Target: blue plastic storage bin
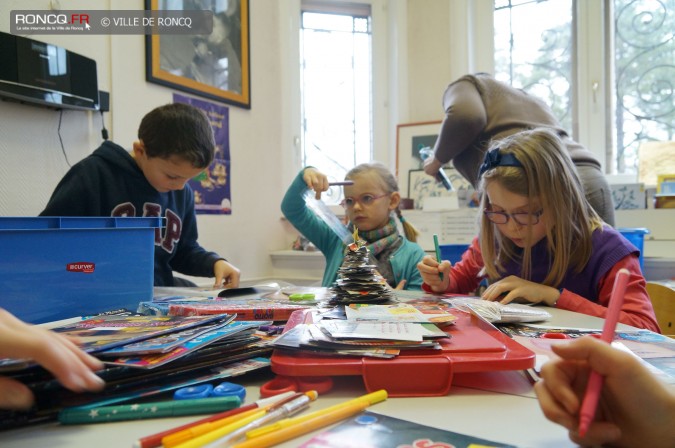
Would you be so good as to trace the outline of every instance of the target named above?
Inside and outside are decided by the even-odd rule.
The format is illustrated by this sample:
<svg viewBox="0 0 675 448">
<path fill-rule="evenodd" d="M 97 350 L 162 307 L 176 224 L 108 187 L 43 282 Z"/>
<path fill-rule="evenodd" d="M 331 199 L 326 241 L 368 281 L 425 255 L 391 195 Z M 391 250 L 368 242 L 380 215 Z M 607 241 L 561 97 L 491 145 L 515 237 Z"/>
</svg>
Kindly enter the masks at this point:
<svg viewBox="0 0 675 448">
<path fill-rule="evenodd" d="M 640 252 L 639 260 L 641 269 L 644 275 L 644 239 L 646 234 L 650 233 L 648 229 L 644 228 L 618 228 L 617 230 L 637 248 Z"/>
<path fill-rule="evenodd" d="M 461 260 L 462 254 L 469 248 L 469 244 L 449 244 L 447 245 L 439 245 L 442 260 L 449 260 L 453 265 Z"/>
<path fill-rule="evenodd" d="M 151 300 L 154 280 L 154 245 L 155 229 L 162 227 L 163 218 L 54 217 L 1 217 L 0 225 L 0 306 L 27 322 L 41 323 L 122 308 L 136 309 L 139 302 Z"/>
</svg>

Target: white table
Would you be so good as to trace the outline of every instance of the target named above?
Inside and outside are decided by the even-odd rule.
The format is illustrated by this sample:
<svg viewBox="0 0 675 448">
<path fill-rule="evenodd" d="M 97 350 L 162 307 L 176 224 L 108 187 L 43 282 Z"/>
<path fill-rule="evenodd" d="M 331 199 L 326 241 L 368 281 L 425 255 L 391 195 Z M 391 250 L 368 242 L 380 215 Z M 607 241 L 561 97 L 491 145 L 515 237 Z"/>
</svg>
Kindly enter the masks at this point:
<svg viewBox="0 0 675 448">
<path fill-rule="evenodd" d="M 427 425 L 523 447 L 571 447 L 576 445 L 569 441 L 566 430 L 546 420 L 541 412 L 530 383 L 520 371 L 455 375 L 451 392 L 443 397 L 392 398 L 370 407 L 371 411 Z M 8 448 L 47 446 L 53 448 L 108 448 L 131 447 L 139 438 L 184 424 L 202 417 L 185 417 L 86 425 L 64 426 L 55 423 L 33 426 L 10 431 L 0 432 L 0 446 Z M 336 377 L 334 388 L 311 405 L 312 410 L 327 407 L 367 393 L 360 377 Z M 546 325 L 565 326 L 583 328 L 601 328 L 603 320 L 589 316 L 550 308 L 553 319 Z M 246 403 L 250 403 L 259 398 L 259 387 L 274 375 L 267 369 L 261 372 L 254 372 L 231 380 L 247 387 Z M 278 446 L 294 447 L 312 437 L 311 433 Z M 632 328 L 620 325 L 621 330 Z"/>
</svg>

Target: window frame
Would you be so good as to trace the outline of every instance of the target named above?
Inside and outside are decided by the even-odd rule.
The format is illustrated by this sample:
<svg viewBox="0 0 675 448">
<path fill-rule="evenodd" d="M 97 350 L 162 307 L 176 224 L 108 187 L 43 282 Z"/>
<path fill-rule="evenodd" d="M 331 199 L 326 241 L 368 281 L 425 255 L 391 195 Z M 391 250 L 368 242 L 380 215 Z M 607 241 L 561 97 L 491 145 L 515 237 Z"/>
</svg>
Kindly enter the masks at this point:
<svg viewBox="0 0 675 448">
<path fill-rule="evenodd" d="M 286 63 L 282 64 L 280 75 L 288 88 L 280 93 L 283 112 L 281 120 L 281 151 L 292 156 L 283 158 L 282 167 L 284 184 L 289 185 L 301 168 L 302 148 L 300 75 L 300 25 L 302 5 L 301 0 L 284 0 L 286 12 L 279 27 L 280 54 L 283 54 Z M 360 0 L 353 3 L 369 4 L 371 10 L 372 44 L 372 145 L 373 159 L 391 165 L 395 158 L 395 149 L 391 143 L 390 128 L 390 111 L 389 42 L 387 7 L 388 0 Z M 312 4 L 323 4 L 327 5 L 345 3 L 340 0 L 312 0 Z"/>
</svg>

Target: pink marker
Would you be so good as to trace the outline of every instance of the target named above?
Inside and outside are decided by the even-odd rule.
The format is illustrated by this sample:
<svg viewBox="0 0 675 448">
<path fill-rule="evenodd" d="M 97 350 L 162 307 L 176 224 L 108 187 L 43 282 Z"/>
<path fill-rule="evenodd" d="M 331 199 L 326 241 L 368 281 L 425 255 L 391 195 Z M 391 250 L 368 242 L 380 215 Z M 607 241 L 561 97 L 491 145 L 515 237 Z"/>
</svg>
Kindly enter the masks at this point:
<svg viewBox="0 0 675 448">
<path fill-rule="evenodd" d="M 610 344 L 614 338 L 615 330 L 623 303 L 628 281 L 631 273 L 625 268 L 619 270 L 617 274 L 610 299 L 607 316 L 604 323 L 602 334 L 600 339 Z M 586 433 L 594 417 L 603 383 L 604 378 L 595 371 L 591 371 L 580 411 L 579 434 L 583 437 Z"/>
</svg>

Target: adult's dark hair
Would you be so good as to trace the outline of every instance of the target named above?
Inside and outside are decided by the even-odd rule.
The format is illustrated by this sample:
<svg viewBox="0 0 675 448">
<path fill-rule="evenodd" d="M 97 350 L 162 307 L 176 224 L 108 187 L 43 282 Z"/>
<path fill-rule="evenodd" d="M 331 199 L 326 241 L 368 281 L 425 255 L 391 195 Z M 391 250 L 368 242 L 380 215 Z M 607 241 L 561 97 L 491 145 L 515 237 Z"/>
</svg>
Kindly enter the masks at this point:
<svg viewBox="0 0 675 448">
<path fill-rule="evenodd" d="M 206 168 L 213 160 L 215 148 L 215 141 L 212 128 L 207 117 L 204 112 L 197 108 L 186 104 L 176 103 L 158 107 L 146 114 L 139 125 L 138 137 L 142 142 L 149 157 L 157 157 L 165 159 L 175 156 L 179 157 L 191 163 L 194 168 Z"/>
</svg>

